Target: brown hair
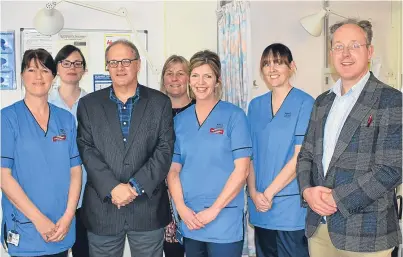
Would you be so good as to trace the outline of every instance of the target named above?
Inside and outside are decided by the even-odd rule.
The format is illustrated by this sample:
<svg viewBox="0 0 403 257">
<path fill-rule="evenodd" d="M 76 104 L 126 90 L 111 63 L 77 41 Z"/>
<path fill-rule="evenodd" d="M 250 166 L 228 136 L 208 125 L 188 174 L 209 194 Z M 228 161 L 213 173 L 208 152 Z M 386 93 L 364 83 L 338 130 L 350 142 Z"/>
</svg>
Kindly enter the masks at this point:
<svg viewBox="0 0 403 257">
<path fill-rule="evenodd" d="M 364 32 L 366 37 L 366 42 L 367 46 L 371 45 L 373 34 L 372 25 L 370 21 L 366 20 L 364 20 L 350 19 L 352 18 L 336 23 L 330 27 L 329 39 L 332 46 L 333 42 L 333 38 L 335 31 L 344 25 L 349 24 L 351 24 L 356 25 L 361 28 Z"/>
<path fill-rule="evenodd" d="M 192 56 L 190 60 L 189 73 L 193 72 L 192 71 L 192 70 L 205 64 L 209 65 L 215 74 L 218 86 L 216 88 L 214 94 L 217 99 L 221 99 L 222 95 L 221 71 L 221 64 L 219 56 L 215 53 L 209 50 L 204 50 L 196 53 Z"/>
</svg>

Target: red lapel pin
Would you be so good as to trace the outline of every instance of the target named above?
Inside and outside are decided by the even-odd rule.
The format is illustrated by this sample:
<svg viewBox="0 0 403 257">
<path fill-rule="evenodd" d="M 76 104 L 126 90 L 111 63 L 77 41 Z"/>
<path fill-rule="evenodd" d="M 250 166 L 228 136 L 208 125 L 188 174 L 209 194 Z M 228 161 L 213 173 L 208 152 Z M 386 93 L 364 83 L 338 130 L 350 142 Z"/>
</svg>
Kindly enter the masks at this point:
<svg viewBox="0 0 403 257">
<path fill-rule="evenodd" d="M 373 120 L 372 114 L 371 114 L 368 119 L 367 123 L 367 127 L 369 127 Z"/>
</svg>

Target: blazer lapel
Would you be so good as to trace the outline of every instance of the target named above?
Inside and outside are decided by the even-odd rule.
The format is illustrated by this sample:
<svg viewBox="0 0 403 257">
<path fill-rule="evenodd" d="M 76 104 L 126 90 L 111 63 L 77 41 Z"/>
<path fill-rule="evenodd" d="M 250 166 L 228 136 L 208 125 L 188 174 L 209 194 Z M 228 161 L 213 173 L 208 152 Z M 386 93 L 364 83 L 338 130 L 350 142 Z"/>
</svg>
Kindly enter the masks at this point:
<svg viewBox="0 0 403 257">
<path fill-rule="evenodd" d="M 148 103 L 148 98 L 147 91 L 142 88 L 144 87 L 139 85 L 140 87 L 139 98 L 138 102 L 135 105 L 132 113 L 128 139 L 126 147 L 126 148 L 124 153 L 125 157 L 133 142 L 143 118 L 146 107 Z"/>
<path fill-rule="evenodd" d="M 334 153 L 330 162 L 329 166 L 329 170 L 334 165 L 341 155 L 345 150 L 350 142 L 355 132 L 369 112 L 378 99 L 374 94 L 377 84 L 373 77 L 372 73 L 367 83 L 364 87 L 358 99 L 350 113 L 347 118 L 343 126 L 336 144 L 335 148 Z"/>
<path fill-rule="evenodd" d="M 327 95 L 322 101 L 321 107 L 319 108 L 318 112 L 319 126 L 320 130 L 318 132 L 317 139 L 315 140 L 320 140 L 320 141 L 317 145 L 316 157 L 317 159 L 318 170 L 320 174 L 318 175 L 324 179 L 324 173 L 322 161 L 323 157 L 323 148 L 324 132 L 326 121 L 333 103 L 336 95 L 332 92 Z"/>
<path fill-rule="evenodd" d="M 105 114 L 107 120 L 110 128 L 110 135 L 114 138 L 114 142 L 119 150 L 123 153 L 124 153 L 124 147 L 123 138 L 120 125 L 120 121 L 118 116 L 118 112 L 116 104 L 109 98 L 109 91 L 105 91 L 108 92 L 104 99 L 102 104 Z"/>
</svg>

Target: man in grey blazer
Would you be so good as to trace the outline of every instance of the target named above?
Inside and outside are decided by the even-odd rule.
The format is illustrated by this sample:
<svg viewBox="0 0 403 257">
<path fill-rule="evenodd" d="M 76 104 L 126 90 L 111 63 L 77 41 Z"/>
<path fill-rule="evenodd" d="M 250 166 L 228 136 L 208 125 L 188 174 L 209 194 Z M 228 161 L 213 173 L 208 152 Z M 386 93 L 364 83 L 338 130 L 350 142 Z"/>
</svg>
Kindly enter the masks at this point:
<svg viewBox="0 0 403 257">
<path fill-rule="evenodd" d="M 385 257 L 390 255 L 394 247 L 401 243 L 401 234 L 395 209 L 394 189 L 401 183 L 402 175 L 402 96 L 401 92 L 380 82 L 369 70 L 368 65 L 373 53 L 372 38 L 372 24 L 368 21 L 347 20 L 331 26 L 331 58 L 340 78 L 332 88 L 318 97 L 315 102 L 306 136 L 298 159 L 297 174 L 301 194 L 308 208 L 306 220 L 306 235 L 309 239 L 310 257 Z"/>
<path fill-rule="evenodd" d="M 127 236 L 133 257 L 155 257 L 162 256 L 164 227 L 171 221 L 169 203 L 165 179 L 170 167 L 173 150 L 174 137 L 171 107 L 171 103 L 168 97 L 158 91 L 140 85 L 137 80 L 140 64 L 139 52 L 133 43 L 125 40 L 117 40 L 106 49 L 105 56 L 107 65 L 112 81 L 112 86 L 87 95 L 80 100 L 77 113 L 78 119 L 78 133 L 77 140 L 81 157 L 88 174 L 88 178 L 83 201 L 83 220 L 88 230 L 90 257 L 122 256 L 126 238 Z"/>
</svg>

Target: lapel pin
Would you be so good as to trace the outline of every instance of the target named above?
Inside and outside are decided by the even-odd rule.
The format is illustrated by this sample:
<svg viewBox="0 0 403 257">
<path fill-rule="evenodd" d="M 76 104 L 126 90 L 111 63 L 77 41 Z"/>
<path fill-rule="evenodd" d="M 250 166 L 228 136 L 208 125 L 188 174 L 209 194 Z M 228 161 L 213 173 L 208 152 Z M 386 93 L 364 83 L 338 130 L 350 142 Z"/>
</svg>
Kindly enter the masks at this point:
<svg viewBox="0 0 403 257">
<path fill-rule="evenodd" d="M 367 127 L 369 127 L 373 120 L 372 114 L 371 114 L 368 119 L 367 123 Z"/>
</svg>

